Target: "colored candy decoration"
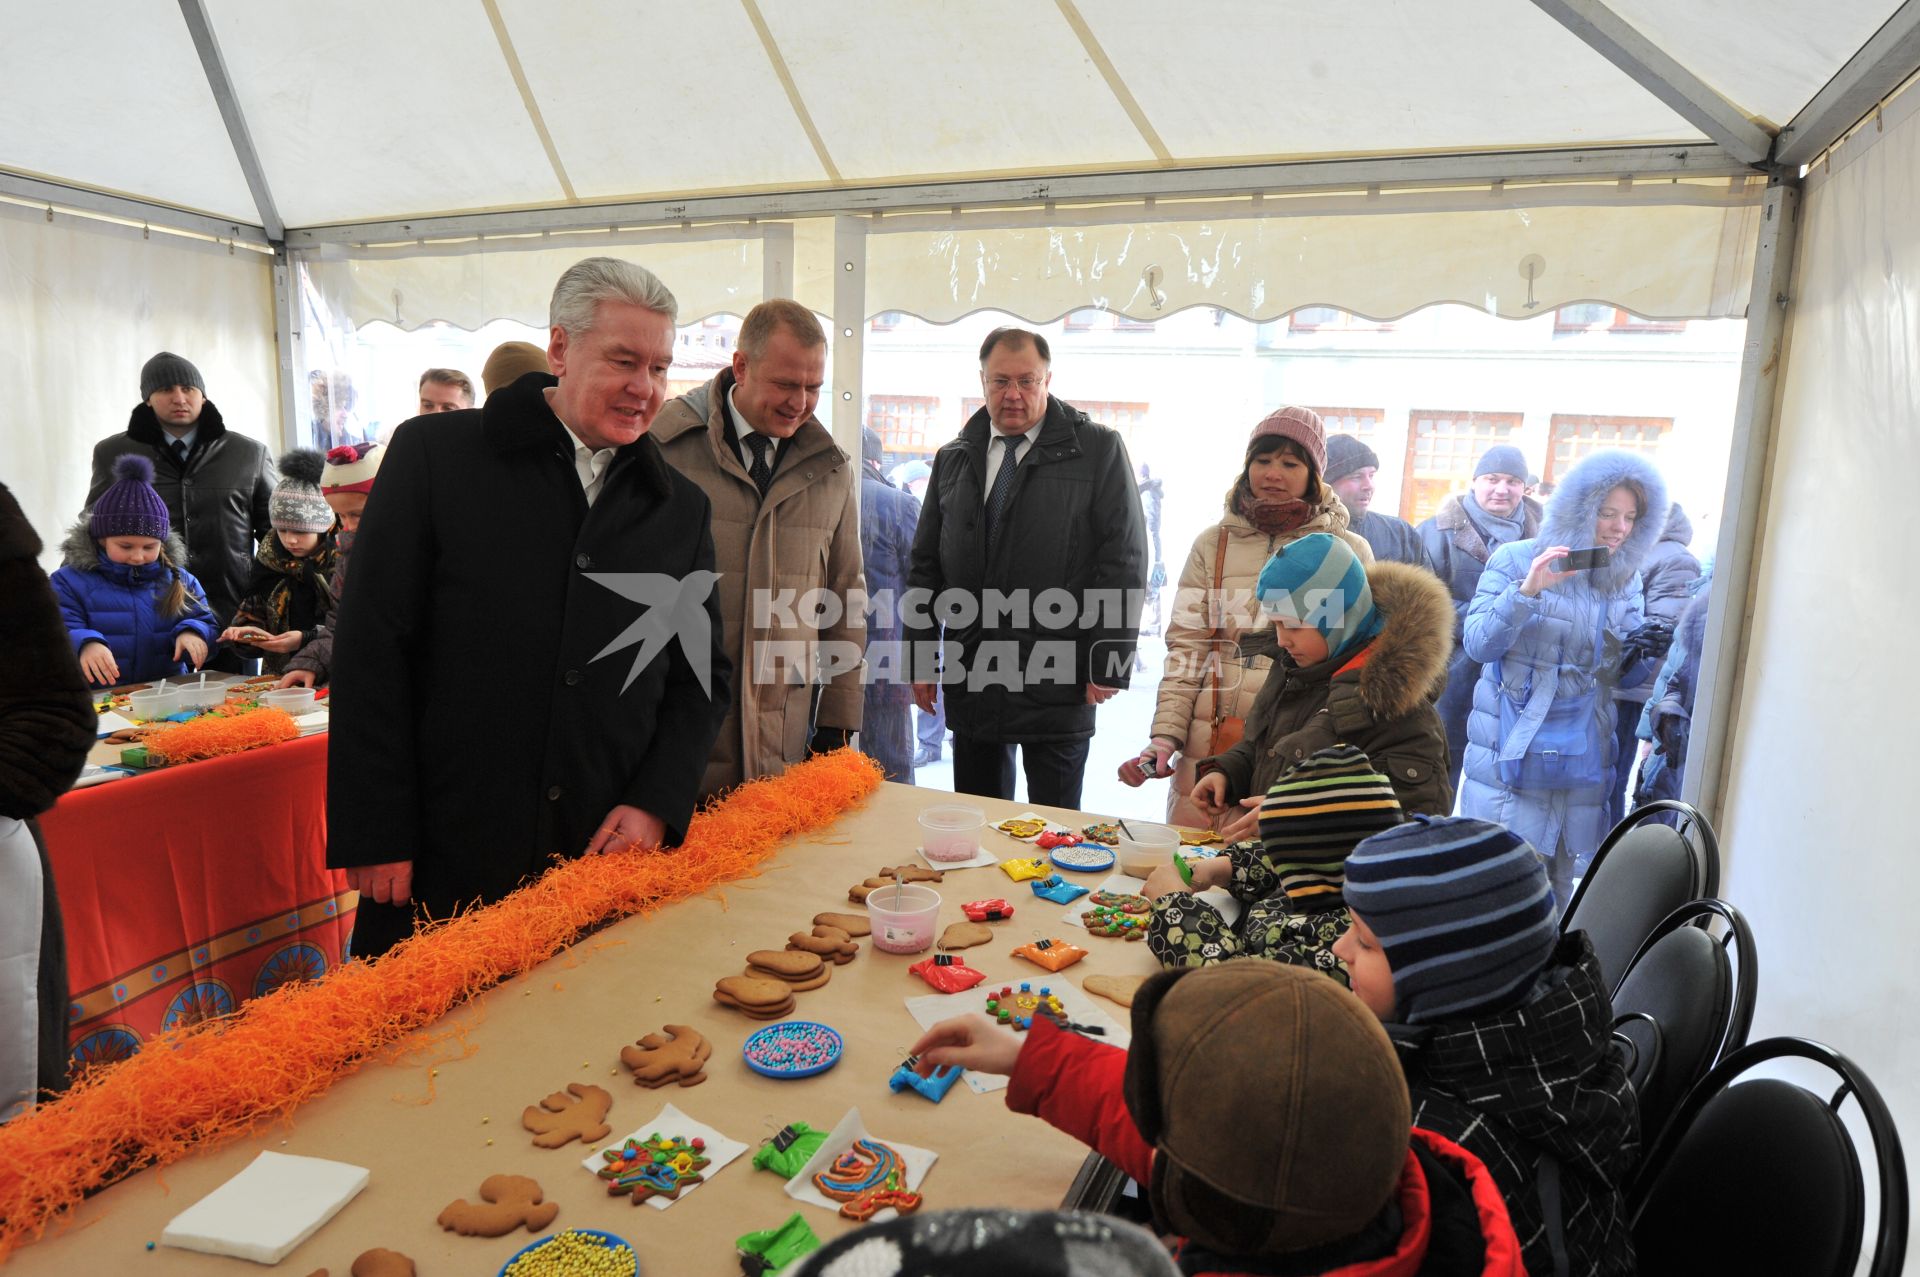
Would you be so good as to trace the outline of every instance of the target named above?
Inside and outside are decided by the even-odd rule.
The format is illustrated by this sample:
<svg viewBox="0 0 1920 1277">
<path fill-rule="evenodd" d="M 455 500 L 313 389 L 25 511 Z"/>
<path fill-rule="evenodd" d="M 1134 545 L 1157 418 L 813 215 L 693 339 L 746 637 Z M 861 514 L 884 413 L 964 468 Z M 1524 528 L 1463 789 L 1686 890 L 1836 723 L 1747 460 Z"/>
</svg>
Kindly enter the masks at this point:
<svg viewBox="0 0 1920 1277">
<path fill-rule="evenodd" d="M 832 1165 L 811 1177 L 815 1187 L 825 1196 L 841 1202 L 840 1213 L 851 1220 L 864 1221 L 880 1210 L 891 1207 L 903 1214 L 910 1213 L 921 1205 L 921 1196 L 905 1189 L 905 1165 L 899 1154 L 888 1145 L 869 1139 L 861 1139 L 834 1160 Z"/>
<path fill-rule="evenodd" d="M 1102 845 L 1076 842 L 1052 851 L 1050 858 L 1054 864 L 1074 872 L 1093 872 L 1111 868 L 1115 863 L 1115 854 Z"/>
<path fill-rule="evenodd" d="M 1103 891 L 1093 893 L 1089 904 L 1099 908 L 1144 916 L 1150 915 L 1152 910 L 1152 902 L 1145 897 L 1137 894 Z"/>
<path fill-rule="evenodd" d="M 1084 826 L 1083 835 L 1089 840 L 1111 846 L 1117 845 L 1119 830 L 1116 822 L 1102 822 Z"/>
<path fill-rule="evenodd" d="M 964 903 L 962 907 L 965 915 L 969 920 L 976 922 L 998 921 L 1013 917 L 1014 907 L 1001 897 Z"/>
<path fill-rule="evenodd" d="M 1058 938 L 1037 940 L 1018 947 L 1012 951 L 1013 956 L 1024 958 L 1052 972 L 1057 972 L 1087 957 L 1088 951 Z"/>
<path fill-rule="evenodd" d="M 591 1228 L 573 1228 L 534 1242 L 518 1251 L 500 1270 L 501 1277 L 565 1277 L 569 1274 L 589 1273 L 609 1277 L 636 1277 L 639 1272 L 637 1258 L 628 1243 L 613 1234 Z"/>
<path fill-rule="evenodd" d="M 803 1122 L 793 1122 L 786 1126 L 757 1150 L 752 1160 L 755 1169 L 772 1171 L 789 1180 L 800 1171 L 825 1142 L 828 1133 L 813 1128 Z"/>
<path fill-rule="evenodd" d="M 1067 882 L 1057 874 L 1052 874 L 1044 879 L 1032 882 L 1030 888 L 1036 896 L 1061 904 L 1067 904 L 1090 892 L 1088 888 Z"/>
<path fill-rule="evenodd" d="M 937 1066 L 929 1075 L 923 1077 L 917 1071 L 918 1056 L 910 1056 L 898 1066 L 889 1080 L 889 1089 L 894 1092 L 910 1089 L 920 1094 L 932 1102 L 939 1103 L 961 1075 L 962 1069 L 956 1065 Z"/>
<path fill-rule="evenodd" d="M 943 993 L 957 993 L 972 987 L 985 979 L 985 974 L 966 965 L 957 954 L 943 953 L 924 960 L 909 967 L 909 972 L 920 977 L 935 989 Z"/>
<path fill-rule="evenodd" d="M 645 1141 L 629 1138 L 621 1148 L 605 1150 L 602 1155 L 607 1164 L 595 1173 L 607 1182 L 609 1195 L 631 1193 L 633 1202 L 638 1204 L 655 1195 L 673 1199 L 684 1189 L 704 1181 L 700 1171 L 710 1164 L 704 1139 L 697 1137 L 689 1141 L 682 1137 L 664 1137 L 655 1131 Z"/>
<path fill-rule="evenodd" d="M 842 1036 L 831 1027 L 814 1022 L 794 1020 L 782 1022 L 757 1031 L 747 1039 L 742 1048 L 743 1059 L 751 1069 L 768 1077 L 791 1079 L 807 1077 L 822 1073 L 836 1064 L 844 1047 Z"/>
<path fill-rule="evenodd" d="M 1049 987 L 1044 986 L 1036 993 L 1029 982 L 1021 982 L 1017 991 L 1011 986 L 1005 986 L 997 993 L 988 995 L 985 1012 L 999 1023 L 1021 1032 L 1031 1029 L 1035 1015 L 1043 1015 L 1064 1020 L 1066 1016 L 1063 1005 L 1057 995 L 1052 994 Z"/>
<path fill-rule="evenodd" d="M 1082 915 L 1081 921 L 1090 934 L 1124 938 L 1130 941 L 1144 939 L 1150 916 L 1136 914 L 1105 906 L 1093 906 Z"/>
<path fill-rule="evenodd" d="M 1049 874 L 1046 861 L 1039 857 L 1025 859 L 1015 858 L 1001 862 L 1000 868 L 1015 882 L 1045 877 Z"/>
</svg>

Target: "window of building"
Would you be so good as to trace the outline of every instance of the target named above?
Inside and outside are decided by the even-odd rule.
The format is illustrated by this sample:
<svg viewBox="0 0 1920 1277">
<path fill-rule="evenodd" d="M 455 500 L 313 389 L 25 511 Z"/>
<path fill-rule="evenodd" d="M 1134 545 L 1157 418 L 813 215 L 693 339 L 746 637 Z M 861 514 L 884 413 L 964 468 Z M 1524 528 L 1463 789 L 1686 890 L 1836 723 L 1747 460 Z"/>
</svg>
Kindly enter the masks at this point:
<svg viewBox="0 0 1920 1277">
<path fill-rule="evenodd" d="M 953 431 L 937 418 L 940 400 L 935 396 L 874 395 L 867 398 L 866 424 L 880 435 L 884 449 L 890 453 L 929 453 L 952 436 Z"/>
<path fill-rule="evenodd" d="M 1375 408 L 1329 407 L 1312 406 L 1311 410 L 1321 417 L 1326 435 L 1346 434 L 1371 444 L 1378 439 L 1384 410 Z"/>
<path fill-rule="evenodd" d="M 1150 406 L 1144 402 L 1090 401 L 1075 398 L 1069 401 L 1096 423 L 1109 426 L 1116 430 L 1131 450 L 1134 443 L 1136 430 L 1145 426 Z"/>
<path fill-rule="evenodd" d="M 1559 307 L 1555 314 L 1555 333 L 1610 332 L 1681 332 L 1687 327 L 1685 321 L 1670 321 L 1644 318 L 1628 310 L 1605 303 L 1582 303 Z"/>
<path fill-rule="evenodd" d="M 1660 445 L 1673 426 L 1673 418 L 1647 418 L 1566 414 L 1554 414 L 1551 419 L 1551 441 L 1544 480 L 1556 481 L 1588 454 L 1599 449 L 1622 449 L 1657 457 Z"/>
<path fill-rule="evenodd" d="M 1466 489 L 1470 483 L 1475 461 L 1488 447 L 1509 442 L 1522 423 L 1522 414 L 1514 413 L 1416 409 L 1411 411 L 1406 464 L 1399 515 L 1415 524 L 1434 514 L 1447 497 Z"/>
</svg>

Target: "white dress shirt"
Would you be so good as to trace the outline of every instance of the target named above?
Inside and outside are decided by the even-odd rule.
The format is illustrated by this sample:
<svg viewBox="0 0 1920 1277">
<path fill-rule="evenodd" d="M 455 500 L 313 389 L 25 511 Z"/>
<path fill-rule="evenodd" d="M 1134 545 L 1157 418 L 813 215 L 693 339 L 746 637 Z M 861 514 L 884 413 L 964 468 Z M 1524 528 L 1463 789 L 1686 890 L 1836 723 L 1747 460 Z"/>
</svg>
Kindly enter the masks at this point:
<svg viewBox="0 0 1920 1277">
<path fill-rule="evenodd" d="M 1016 467 L 1032 449 L 1033 441 L 1041 426 L 1037 424 L 1021 435 L 1004 432 L 990 424 L 990 428 L 983 494 L 983 506 L 990 495 L 1002 460 L 1008 449 L 998 441 L 1005 438 L 1017 438 L 1021 441 L 1012 450 Z"/>
<path fill-rule="evenodd" d="M 609 448 L 593 450 L 583 443 L 578 435 L 562 422 L 563 427 L 575 446 L 574 461 L 576 473 L 582 483 L 584 495 L 590 507 L 594 504 L 603 486 L 604 474 L 617 449 Z"/>
<path fill-rule="evenodd" d="M 739 411 L 734 397 L 737 387 L 729 387 L 727 401 L 729 420 L 733 428 L 733 436 L 736 452 L 745 468 L 751 473 L 753 462 L 753 453 L 747 442 L 747 438 L 756 432 Z M 770 473 L 777 468 L 782 440 L 772 436 L 767 436 L 768 443 L 767 462 Z"/>
</svg>

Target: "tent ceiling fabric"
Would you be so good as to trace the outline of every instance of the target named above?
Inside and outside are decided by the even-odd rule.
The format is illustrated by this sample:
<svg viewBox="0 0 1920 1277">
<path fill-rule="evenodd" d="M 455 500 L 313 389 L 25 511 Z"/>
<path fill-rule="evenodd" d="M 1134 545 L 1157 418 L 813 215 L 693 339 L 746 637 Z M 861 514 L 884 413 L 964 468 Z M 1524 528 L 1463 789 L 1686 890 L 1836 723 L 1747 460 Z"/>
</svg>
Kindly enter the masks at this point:
<svg viewBox="0 0 1920 1277">
<path fill-rule="evenodd" d="M 975 0 L 964 7 L 886 0 L 581 0 L 561 6 L 463 0 L 207 0 L 211 20 L 279 211 L 294 228 L 568 203 L 488 14 L 493 8 L 577 198 L 589 201 L 1225 164 L 1287 158 L 1699 141 L 1691 127 L 1526 0 L 1343 0 L 1191 0 L 1172 12 L 1156 0 Z M 0 120 L 0 167 L 251 221 L 252 203 L 176 5 L 149 0 L 97 0 L 85 6 L 14 5 L 0 60 L 10 107 Z M 1750 115 L 1776 125 L 1790 118 L 1898 6 L 1898 0 L 1611 0 L 1617 12 Z"/>
</svg>

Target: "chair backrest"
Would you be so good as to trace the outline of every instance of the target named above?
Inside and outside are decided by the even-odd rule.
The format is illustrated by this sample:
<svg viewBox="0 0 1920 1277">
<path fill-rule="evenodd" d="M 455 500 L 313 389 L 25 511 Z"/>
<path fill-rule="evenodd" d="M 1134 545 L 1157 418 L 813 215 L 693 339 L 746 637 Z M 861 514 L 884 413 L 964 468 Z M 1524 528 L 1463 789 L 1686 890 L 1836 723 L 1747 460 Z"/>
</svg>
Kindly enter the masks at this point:
<svg viewBox="0 0 1920 1277">
<path fill-rule="evenodd" d="M 1651 1145 L 1688 1091 L 1719 1061 L 1746 1044 L 1753 1014 L 1757 985 L 1757 951 L 1749 924 L 1736 908 L 1719 900 L 1695 900 L 1683 905 L 1663 920 L 1630 961 L 1612 997 L 1617 1032 L 1635 1046 L 1635 1060 L 1629 1071 L 1638 1102 L 1643 1145 Z M 1719 939 L 1707 928 L 1716 920 L 1724 924 L 1726 935 Z"/>
<path fill-rule="evenodd" d="M 1846 1057 L 1814 1041 L 1777 1037 L 1746 1047 L 1721 1061 L 1689 1096 L 1648 1155 L 1642 1176 L 1629 1188 L 1629 1207 L 1642 1277 L 1718 1272 L 1791 1273 L 1798 1277 L 1852 1277 L 1860 1255 L 1866 1198 L 1859 1154 L 1836 1110 L 1849 1094 L 1858 1098 L 1874 1145 L 1880 1211 L 1869 1277 L 1895 1277 L 1905 1263 L 1908 1199 L 1903 1153 L 1891 1115 L 1870 1081 Z M 1731 1084 L 1753 1066 L 1785 1056 L 1817 1061 L 1838 1075 L 1842 1083 L 1830 1101 L 1793 1083 L 1770 1077 Z"/>
<path fill-rule="evenodd" d="M 1712 896 L 1717 891 L 1719 872 L 1718 843 L 1709 823 L 1691 805 L 1675 800 L 1662 800 L 1643 806 L 1623 819 L 1607 836 L 1563 913 L 1562 931 L 1583 930 L 1589 933 L 1608 988 L 1616 986 L 1629 961 L 1662 920 L 1687 901 Z M 1675 826 L 1653 818 L 1673 811 L 1680 822 Z"/>
</svg>

